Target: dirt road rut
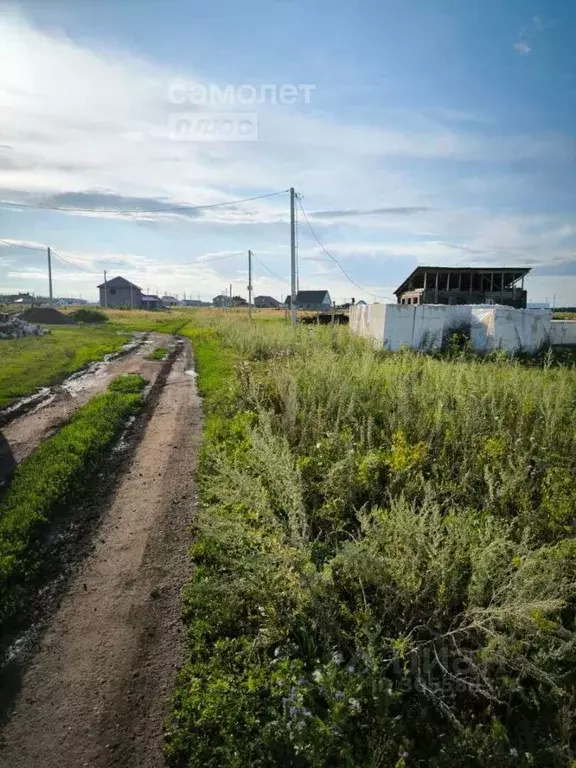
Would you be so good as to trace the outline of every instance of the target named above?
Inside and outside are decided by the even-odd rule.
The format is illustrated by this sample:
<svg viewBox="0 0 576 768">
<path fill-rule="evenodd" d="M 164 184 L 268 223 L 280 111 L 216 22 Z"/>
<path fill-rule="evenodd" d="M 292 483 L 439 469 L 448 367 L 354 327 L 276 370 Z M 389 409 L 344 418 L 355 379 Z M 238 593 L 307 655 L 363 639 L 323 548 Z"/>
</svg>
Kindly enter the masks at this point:
<svg viewBox="0 0 576 768">
<path fill-rule="evenodd" d="M 115 766 L 146 768 L 162 765 L 162 724 L 168 712 L 167 700 L 183 655 L 180 619 L 180 591 L 187 578 L 189 530 L 195 500 L 194 473 L 201 426 L 199 404 L 190 375 L 188 347 L 176 361 L 132 461 L 106 511 L 94 551 L 81 566 L 43 638 L 35 658 L 23 677 L 20 696 L 0 739 L 0 766 L 8 768 L 108 768 Z"/>
<path fill-rule="evenodd" d="M 61 385 L 53 388 L 50 396 L 36 407 L 4 426 L 2 432 L 4 446 L 3 451 L 7 455 L 11 454 L 12 462 L 10 470 L 33 452 L 41 442 L 51 435 L 83 405 L 96 395 L 104 392 L 114 377 L 127 373 L 138 373 L 153 383 L 161 368 L 161 363 L 145 359 L 154 350 L 160 348 L 171 348 L 175 345 L 173 338 L 165 334 L 151 333 L 143 344 L 128 354 L 113 360 L 92 364 L 87 370 L 72 376 Z M 0 467 L 0 480 L 9 473 L 8 463 L 1 462 Z"/>
</svg>

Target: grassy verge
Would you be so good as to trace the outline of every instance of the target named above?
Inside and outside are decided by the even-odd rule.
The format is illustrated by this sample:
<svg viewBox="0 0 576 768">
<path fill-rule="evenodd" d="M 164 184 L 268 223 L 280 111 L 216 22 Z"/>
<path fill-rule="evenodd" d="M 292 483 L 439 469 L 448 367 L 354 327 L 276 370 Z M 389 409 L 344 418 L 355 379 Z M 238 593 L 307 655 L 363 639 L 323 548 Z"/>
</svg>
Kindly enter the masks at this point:
<svg viewBox="0 0 576 768">
<path fill-rule="evenodd" d="M 122 345 L 129 341 L 130 335 L 113 327 L 52 327 L 50 335 L 10 340 L 0 340 L 0 409 L 19 398 L 31 394 L 40 387 L 52 385 L 88 364 L 120 349 Z"/>
<path fill-rule="evenodd" d="M 57 434 L 43 443 L 31 456 L 19 465 L 10 485 L 0 498 L 0 622 L 4 621 L 17 611 L 28 588 L 42 564 L 39 558 L 39 541 L 45 526 L 57 512 L 81 497 L 86 483 L 91 477 L 126 423 L 143 405 L 142 395 L 133 393 L 141 387 L 139 382 L 129 381 L 122 392 L 116 384 L 115 390 L 95 398 L 77 412 Z M 121 377 L 122 382 L 133 377 Z"/>
<path fill-rule="evenodd" d="M 339 329 L 290 330 L 215 322 L 208 328 L 190 330 L 207 419 L 199 476 L 201 506 L 195 525 L 194 576 L 185 593 L 184 611 L 189 645 L 189 660 L 181 674 L 166 746 L 169 762 L 181 766 L 397 766 L 564 766 L 573 766 L 576 570 L 576 547 L 572 529 L 576 515 L 576 370 L 559 367 L 528 368 L 514 361 L 437 360 L 414 354 L 378 354 Z"/>
</svg>

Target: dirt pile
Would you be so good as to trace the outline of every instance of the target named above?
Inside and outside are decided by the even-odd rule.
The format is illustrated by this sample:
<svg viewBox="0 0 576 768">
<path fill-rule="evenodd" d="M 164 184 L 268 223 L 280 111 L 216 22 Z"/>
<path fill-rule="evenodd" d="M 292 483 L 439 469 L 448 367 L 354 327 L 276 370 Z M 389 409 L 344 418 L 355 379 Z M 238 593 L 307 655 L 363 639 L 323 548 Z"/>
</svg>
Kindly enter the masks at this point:
<svg viewBox="0 0 576 768">
<path fill-rule="evenodd" d="M 0 314 L 0 339 L 10 339 L 36 335 L 37 336 L 48 333 L 48 331 L 30 323 L 17 316 L 13 316 L 4 314 Z"/>
<path fill-rule="evenodd" d="M 66 315 L 53 308 L 47 307 L 45 308 L 31 308 L 23 312 L 18 317 L 23 320 L 30 323 L 35 323 L 55 325 L 70 325 L 75 324 L 75 321 Z"/>
</svg>

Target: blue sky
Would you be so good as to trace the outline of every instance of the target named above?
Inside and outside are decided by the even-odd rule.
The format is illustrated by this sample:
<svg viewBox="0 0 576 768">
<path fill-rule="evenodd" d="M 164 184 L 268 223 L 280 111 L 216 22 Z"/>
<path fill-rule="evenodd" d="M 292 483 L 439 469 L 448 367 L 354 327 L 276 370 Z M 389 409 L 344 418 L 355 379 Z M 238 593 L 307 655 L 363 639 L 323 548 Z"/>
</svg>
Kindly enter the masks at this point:
<svg viewBox="0 0 576 768">
<path fill-rule="evenodd" d="M 237 293 L 246 293 L 246 249 L 256 252 L 256 293 L 286 294 L 289 268 L 288 198 L 286 194 L 236 205 L 192 211 L 188 207 L 231 201 L 296 187 L 316 234 L 365 292 L 352 285 L 320 249 L 301 219 L 299 230 L 300 286 L 329 289 L 334 299 L 387 297 L 417 263 L 456 265 L 524 265 L 534 267 L 528 283 L 531 300 L 556 299 L 557 305 L 576 304 L 576 6 L 568 2 L 416 0 L 368 2 L 269 0 L 194 2 L 187 0 L 74 0 L 33 0 L 0 6 L 0 46 L 4 65 L 0 74 L 0 201 L 24 206 L 0 205 L 0 253 L 0 290 L 46 290 L 44 246 L 55 249 L 55 292 L 94 298 L 104 268 L 152 290 L 210 298 L 232 282 Z M 225 113 L 249 113 L 258 124 L 257 141 L 175 141 L 170 126 L 181 113 L 213 120 Z M 309 100 L 301 90 L 286 103 L 200 104 L 190 96 L 244 86 L 258 95 L 262 85 L 283 86 L 311 85 Z M 49 206 L 82 209 L 72 213 L 43 210 Z"/>
</svg>

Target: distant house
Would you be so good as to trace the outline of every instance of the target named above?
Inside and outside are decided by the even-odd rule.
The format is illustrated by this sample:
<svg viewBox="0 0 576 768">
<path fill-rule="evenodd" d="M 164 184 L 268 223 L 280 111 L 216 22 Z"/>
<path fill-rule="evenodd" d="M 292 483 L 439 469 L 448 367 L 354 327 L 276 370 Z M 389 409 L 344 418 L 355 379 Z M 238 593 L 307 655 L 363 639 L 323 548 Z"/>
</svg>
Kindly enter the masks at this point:
<svg viewBox="0 0 576 768">
<path fill-rule="evenodd" d="M 157 295 L 147 295 L 143 294 L 141 298 L 141 308 L 147 310 L 153 311 L 165 308 L 163 302 Z"/>
<path fill-rule="evenodd" d="M 98 286 L 100 293 L 100 306 L 104 307 L 119 308 L 141 308 L 142 304 L 142 291 L 139 287 L 122 277 L 118 276 Z"/>
<path fill-rule="evenodd" d="M 88 304 L 87 300 L 78 298 L 66 298 L 62 298 L 56 299 L 54 303 L 58 306 L 76 306 L 80 305 L 83 306 Z"/>
<path fill-rule="evenodd" d="M 280 306 L 280 302 L 273 297 L 263 295 L 255 297 L 254 302 L 254 306 L 257 308 L 277 308 Z"/>
<path fill-rule="evenodd" d="M 32 305 L 35 303 L 39 303 L 45 300 L 40 297 L 34 297 L 29 293 L 20 293 L 16 294 L 8 294 L 0 296 L 0 304 L 28 304 Z"/>
<path fill-rule="evenodd" d="M 210 306 L 210 302 L 206 302 L 198 299 L 185 299 L 180 302 L 182 306 L 193 307 L 201 307 Z"/>
<path fill-rule="evenodd" d="M 164 306 L 177 306 L 181 304 L 181 303 L 177 298 L 170 296 L 166 295 L 161 298 L 161 300 Z"/>
<path fill-rule="evenodd" d="M 223 295 L 219 295 L 213 298 L 212 303 L 214 307 L 227 307 L 231 306 L 231 300 L 229 296 Z"/>
<path fill-rule="evenodd" d="M 303 310 L 324 311 L 329 310 L 332 306 L 332 302 L 328 290 L 304 290 L 298 292 L 296 298 L 296 305 L 297 309 Z M 290 295 L 286 300 L 287 306 L 290 306 Z"/>
</svg>

